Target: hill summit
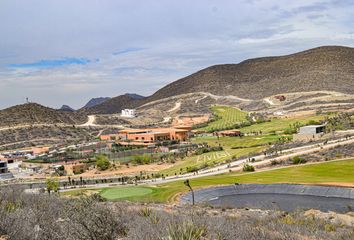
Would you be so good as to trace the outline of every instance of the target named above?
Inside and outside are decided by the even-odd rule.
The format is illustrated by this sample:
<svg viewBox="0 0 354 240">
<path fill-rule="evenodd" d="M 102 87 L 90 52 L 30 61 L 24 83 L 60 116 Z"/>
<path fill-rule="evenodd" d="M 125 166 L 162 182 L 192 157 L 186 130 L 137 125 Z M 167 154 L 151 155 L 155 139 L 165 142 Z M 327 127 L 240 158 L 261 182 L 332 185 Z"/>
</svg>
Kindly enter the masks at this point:
<svg viewBox="0 0 354 240">
<path fill-rule="evenodd" d="M 232 95 L 243 98 L 252 99 L 259 99 L 277 94 L 294 92 L 311 91 L 321 91 L 325 90 L 353 94 L 354 92 L 354 48 L 335 46 L 324 46 L 289 55 L 276 57 L 267 57 L 251 59 L 242 62 L 238 64 L 225 64 L 212 66 L 197 72 L 191 75 L 176 81 L 164 87 L 147 99 L 149 101 L 156 100 L 187 93 L 200 92 L 208 92 L 213 94 L 225 96 Z"/>
<path fill-rule="evenodd" d="M 27 103 L 25 104 L 17 105 L 6 109 L 0 110 L 0 126 L 9 126 L 25 124 L 34 124 L 38 123 L 45 124 L 53 124 L 58 123 L 73 124 L 82 123 L 86 120 L 86 116 L 81 116 L 75 113 L 67 111 L 60 110 L 56 110 L 51 108 L 46 107 L 36 103 Z"/>
</svg>

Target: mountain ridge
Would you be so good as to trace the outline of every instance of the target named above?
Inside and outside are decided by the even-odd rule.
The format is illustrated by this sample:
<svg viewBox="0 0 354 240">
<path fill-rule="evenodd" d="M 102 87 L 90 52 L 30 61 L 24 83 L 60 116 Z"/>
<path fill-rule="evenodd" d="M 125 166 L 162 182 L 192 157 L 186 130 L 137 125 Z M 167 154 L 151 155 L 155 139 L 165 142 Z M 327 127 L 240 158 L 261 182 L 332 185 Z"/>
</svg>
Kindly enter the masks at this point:
<svg viewBox="0 0 354 240">
<path fill-rule="evenodd" d="M 26 124 L 38 124 L 36 123 L 51 124 L 61 123 L 70 124 L 75 124 L 82 123 L 86 121 L 86 116 L 83 116 L 74 112 L 53 109 L 36 103 L 27 103 L 23 104 L 17 105 L 1 110 L 0 111 L 0 126 L 10 126 Z"/>
<path fill-rule="evenodd" d="M 278 94 L 307 90 L 310 91 L 327 90 L 353 94 L 354 90 L 354 48 L 338 46 L 323 46 L 288 55 L 256 58 L 245 60 L 237 64 L 223 64 L 210 66 L 197 72 L 173 82 L 160 89 L 148 98 L 149 101 L 156 100 L 176 95 L 194 92 L 208 92 L 218 95 L 231 95 L 243 98 L 258 99 Z"/>
</svg>

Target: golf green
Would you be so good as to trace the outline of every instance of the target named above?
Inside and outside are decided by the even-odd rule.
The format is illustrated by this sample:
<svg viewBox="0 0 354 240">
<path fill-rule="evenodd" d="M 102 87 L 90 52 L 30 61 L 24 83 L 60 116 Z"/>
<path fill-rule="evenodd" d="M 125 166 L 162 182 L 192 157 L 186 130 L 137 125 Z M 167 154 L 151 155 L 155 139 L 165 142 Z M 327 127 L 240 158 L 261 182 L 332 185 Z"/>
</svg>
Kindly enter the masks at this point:
<svg viewBox="0 0 354 240">
<path fill-rule="evenodd" d="M 150 194 L 154 191 L 152 189 L 143 187 L 119 187 L 115 188 L 109 188 L 103 189 L 100 193 L 101 196 L 109 200 L 114 200 L 118 199 L 127 198 L 134 196 L 134 197 L 139 196 L 148 195 L 146 194 Z"/>
</svg>

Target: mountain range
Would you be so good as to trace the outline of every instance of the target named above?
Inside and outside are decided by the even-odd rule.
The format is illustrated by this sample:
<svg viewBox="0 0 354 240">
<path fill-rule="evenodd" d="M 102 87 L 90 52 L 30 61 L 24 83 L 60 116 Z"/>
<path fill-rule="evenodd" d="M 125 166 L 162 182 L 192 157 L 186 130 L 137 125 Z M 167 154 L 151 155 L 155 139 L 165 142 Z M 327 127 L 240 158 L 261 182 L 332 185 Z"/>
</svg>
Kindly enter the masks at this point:
<svg viewBox="0 0 354 240">
<path fill-rule="evenodd" d="M 332 91 L 350 94 L 354 94 L 354 48 L 337 46 L 324 46 L 285 56 L 269 57 L 258 58 L 246 60 L 237 64 L 227 64 L 210 66 L 186 77 L 173 82 L 162 88 L 149 97 L 145 97 L 135 94 L 126 94 L 111 98 L 93 98 L 82 108 L 75 112 L 76 115 L 107 114 L 119 113 L 123 108 L 135 108 L 144 104 L 163 99 L 183 94 L 198 92 L 205 92 L 220 96 L 227 96 L 231 95 L 241 98 L 257 100 L 274 95 L 295 92 L 324 91 Z M 1 110 L 0 115 L 4 113 L 5 110 Z M 54 117 L 61 121 L 61 118 Z M 72 119 L 78 119 L 76 116 Z"/>
</svg>

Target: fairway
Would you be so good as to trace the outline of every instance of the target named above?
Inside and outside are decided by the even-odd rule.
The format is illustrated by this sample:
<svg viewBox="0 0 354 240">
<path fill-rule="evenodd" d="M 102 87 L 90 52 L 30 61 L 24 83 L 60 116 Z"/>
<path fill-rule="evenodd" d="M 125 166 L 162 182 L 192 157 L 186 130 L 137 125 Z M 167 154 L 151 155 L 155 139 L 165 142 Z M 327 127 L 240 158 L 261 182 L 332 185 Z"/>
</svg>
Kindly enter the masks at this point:
<svg viewBox="0 0 354 240">
<path fill-rule="evenodd" d="M 219 144 L 223 147 L 223 151 L 219 151 L 206 153 L 199 155 L 191 156 L 187 157 L 183 160 L 176 162 L 174 165 L 167 169 L 160 171 L 161 174 L 172 176 L 171 175 L 179 174 L 187 172 L 187 167 L 192 168 L 197 168 L 208 165 L 210 167 L 211 167 L 218 163 L 223 162 L 232 158 L 246 157 L 250 154 L 259 153 L 265 150 L 270 144 L 275 142 L 279 140 L 280 136 L 276 135 L 264 135 L 262 136 L 248 136 L 240 138 L 241 137 L 222 137 L 218 138 L 214 136 L 200 137 L 190 139 L 194 143 L 206 143 L 211 146 L 219 146 Z"/>
<path fill-rule="evenodd" d="M 148 194 L 150 194 L 154 191 L 152 189 L 144 187 L 119 187 L 115 188 L 107 188 L 103 189 L 100 191 L 100 195 L 104 198 L 108 200 L 112 200 L 123 199 L 128 198 L 133 196 L 136 197 L 141 197 Z"/>
<path fill-rule="evenodd" d="M 262 131 L 262 133 L 280 132 L 284 132 L 285 130 L 290 128 L 290 124 L 291 125 L 298 123 L 302 125 L 306 125 L 307 124 L 312 120 L 317 121 L 324 120 L 326 116 L 322 115 L 316 115 L 312 116 L 308 116 L 293 118 L 272 118 L 270 122 L 265 122 L 257 124 L 254 124 L 250 126 L 244 127 L 240 129 L 242 133 L 257 132 Z"/>
<path fill-rule="evenodd" d="M 210 123 L 206 127 L 198 129 L 200 130 L 207 131 L 214 131 L 232 128 L 234 125 L 243 122 L 247 121 L 246 117 L 248 113 L 231 107 L 225 106 L 214 106 L 210 109 L 214 112 L 212 113 L 218 117 L 219 118 L 217 120 Z"/>
<path fill-rule="evenodd" d="M 260 172 L 248 173 L 239 173 L 223 174 L 214 176 L 197 178 L 190 180 L 191 184 L 194 189 L 220 185 L 224 185 L 238 183 L 257 183 L 261 184 L 280 183 L 294 183 L 313 184 L 346 183 L 354 183 L 354 159 L 349 160 L 333 161 L 311 164 L 296 166 L 291 166 L 278 169 L 274 169 Z M 152 192 L 142 196 L 131 196 L 127 199 L 135 201 L 150 202 L 172 202 L 176 201 L 176 196 L 178 196 L 182 193 L 188 192 L 188 188 L 184 186 L 183 181 L 176 181 L 174 182 L 158 185 L 155 187 L 151 187 Z"/>
<path fill-rule="evenodd" d="M 240 172 L 228 174 L 223 174 L 212 176 L 198 178 L 190 180 L 191 186 L 195 189 L 221 185 L 227 185 L 237 183 L 256 183 L 260 184 L 283 183 L 319 184 L 354 184 L 354 159 L 343 160 L 293 166 L 286 167 L 251 173 L 244 173 Z M 175 202 L 181 194 L 190 191 L 184 184 L 182 180 L 172 182 L 151 186 L 137 186 L 109 188 L 76 190 L 64 192 L 64 195 L 71 196 L 78 196 L 79 192 L 84 193 L 88 191 L 97 191 L 100 195 L 108 200 L 127 200 L 141 202 Z"/>
</svg>

